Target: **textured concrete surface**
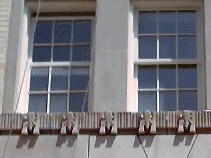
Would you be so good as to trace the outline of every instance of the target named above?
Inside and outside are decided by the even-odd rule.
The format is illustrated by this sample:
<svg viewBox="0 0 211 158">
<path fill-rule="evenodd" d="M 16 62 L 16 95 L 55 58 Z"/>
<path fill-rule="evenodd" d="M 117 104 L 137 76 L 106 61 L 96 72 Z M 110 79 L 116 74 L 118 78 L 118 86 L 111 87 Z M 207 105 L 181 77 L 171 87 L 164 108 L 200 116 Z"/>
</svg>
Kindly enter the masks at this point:
<svg viewBox="0 0 211 158">
<path fill-rule="evenodd" d="M 58 135 L 49 136 L 45 135 L 47 136 L 37 136 L 39 137 L 31 136 L 27 137 L 23 136 L 11 136 L 9 139 L 7 149 L 5 153 L 5 157 L 3 158 L 10 158 L 14 157 L 19 158 L 59 158 L 59 157 L 66 158 L 87 158 L 88 156 L 88 136 L 84 135 L 76 136 L 56 136 Z M 0 136 L 0 157 L 4 156 L 3 155 L 3 151 L 5 151 L 5 148 L 6 142 L 8 138 L 7 136 Z"/>
<path fill-rule="evenodd" d="M 95 56 L 94 87 L 94 103 L 93 111 L 99 112 L 104 111 L 127 111 L 127 75 L 128 53 L 128 20 L 130 5 L 130 1 L 126 0 L 97 0 L 96 23 L 96 33 L 95 52 Z"/>
<path fill-rule="evenodd" d="M 186 158 L 187 156 L 190 158 L 210 158 L 211 153 L 210 148 L 211 140 L 209 139 L 211 135 L 200 135 L 196 137 L 196 135 L 172 135 L 142 136 L 136 137 L 138 136 L 130 136 L 126 135 L 124 136 L 119 136 L 113 137 L 109 136 L 105 137 L 101 136 L 91 136 L 90 143 L 90 158 L 105 158 L 109 157 L 110 158 L 118 158 L 116 157 L 127 158 L 129 157 L 134 158 L 144 158 L 148 156 L 150 158 L 179 158 L 177 157 Z"/>
<path fill-rule="evenodd" d="M 87 135 L 71 136 L 51 135 L 53 136 L 45 135 L 36 137 L 32 136 L 10 136 L 6 152 L 4 158 L 11 158 L 15 157 L 28 158 L 56 158 L 60 157 L 67 158 L 126 158 L 146 158 L 148 155 L 148 158 L 179 158 L 177 157 L 186 158 L 211 158 L 211 135 L 204 135 L 167 135 L 145 136 L 139 136 L 139 138 L 134 135 L 110 136 L 91 136 Z M 0 157 L 2 157 L 6 142 L 7 142 L 8 136 L 0 136 Z"/>
</svg>

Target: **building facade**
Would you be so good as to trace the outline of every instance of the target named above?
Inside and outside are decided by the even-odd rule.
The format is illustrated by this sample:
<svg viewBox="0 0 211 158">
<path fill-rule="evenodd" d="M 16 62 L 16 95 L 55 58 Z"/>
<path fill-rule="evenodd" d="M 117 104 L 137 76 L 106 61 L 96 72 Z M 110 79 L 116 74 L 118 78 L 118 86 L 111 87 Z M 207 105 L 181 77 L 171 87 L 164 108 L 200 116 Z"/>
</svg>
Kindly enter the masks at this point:
<svg viewBox="0 0 211 158">
<path fill-rule="evenodd" d="M 211 83 L 210 69 L 211 65 L 211 22 L 210 18 L 211 12 L 211 0 L 205 0 L 106 0 L 0 0 L 0 152 L 1 158 L 20 157 L 30 157 L 34 158 L 53 157 L 89 158 L 108 157 L 114 158 L 118 157 L 169 158 L 185 157 L 194 158 L 198 157 L 207 158 L 211 157 L 210 149 L 211 125 Z"/>
</svg>

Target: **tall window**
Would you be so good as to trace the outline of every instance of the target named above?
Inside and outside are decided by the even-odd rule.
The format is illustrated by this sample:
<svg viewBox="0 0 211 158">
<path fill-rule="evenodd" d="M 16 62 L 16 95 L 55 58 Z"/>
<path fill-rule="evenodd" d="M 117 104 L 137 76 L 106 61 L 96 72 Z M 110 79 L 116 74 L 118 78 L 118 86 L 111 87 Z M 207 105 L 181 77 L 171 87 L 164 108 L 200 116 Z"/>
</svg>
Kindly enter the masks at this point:
<svg viewBox="0 0 211 158">
<path fill-rule="evenodd" d="M 138 36 L 139 46 L 138 56 L 139 60 L 138 73 L 138 95 L 139 111 L 143 111 L 147 110 L 154 111 L 164 111 L 187 110 L 198 110 L 198 94 L 199 90 L 197 70 L 199 62 L 197 48 L 197 27 L 196 11 L 145 11 L 143 12 L 139 12 L 139 32 Z"/>
<path fill-rule="evenodd" d="M 88 101 L 88 92 L 89 72 L 91 53 L 91 38 L 92 20 L 66 20 L 58 19 L 56 20 L 42 20 L 38 21 L 35 34 L 34 36 L 33 51 L 31 67 L 30 92 L 29 93 L 29 112 L 63 112 L 72 111 L 76 112 L 81 111 L 87 111 Z"/>
</svg>

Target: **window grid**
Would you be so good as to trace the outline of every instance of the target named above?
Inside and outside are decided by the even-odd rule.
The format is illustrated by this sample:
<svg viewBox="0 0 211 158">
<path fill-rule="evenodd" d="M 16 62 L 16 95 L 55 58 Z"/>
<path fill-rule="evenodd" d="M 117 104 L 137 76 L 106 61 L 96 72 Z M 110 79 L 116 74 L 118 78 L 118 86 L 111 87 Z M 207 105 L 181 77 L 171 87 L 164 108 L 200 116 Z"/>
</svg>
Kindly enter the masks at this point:
<svg viewBox="0 0 211 158">
<path fill-rule="evenodd" d="M 176 21 L 175 26 L 175 33 L 160 33 L 159 26 L 159 13 L 163 11 L 159 11 L 142 11 L 138 13 L 145 12 L 156 12 L 156 33 L 140 33 L 138 30 L 138 39 L 140 39 L 140 37 L 156 37 L 156 45 L 157 43 L 156 50 L 157 48 L 156 55 L 156 59 L 152 58 L 141 58 L 139 53 L 138 58 L 138 59 L 135 63 L 138 67 L 138 69 L 143 66 L 155 66 L 156 70 L 156 89 L 154 88 L 142 88 L 144 89 L 138 88 L 138 93 L 141 92 L 148 92 L 146 91 L 152 92 L 156 92 L 156 98 L 157 96 L 156 103 L 156 110 L 160 112 L 160 92 L 176 91 L 176 108 L 178 111 L 179 107 L 179 92 L 184 91 L 196 91 L 197 93 L 197 106 L 199 106 L 199 94 L 198 74 L 197 77 L 197 88 L 179 88 L 178 81 L 178 74 L 179 66 L 182 65 L 192 65 L 196 66 L 197 74 L 199 69 L 198 65 L 200 62 L 198 58 L 198 54 L 196 50 L 196 59 L 187 59 L 179 58 L 178 53 L 178 40 L 180 36 L 194 36 L 197 42 L 197 29 L 195 33 L 179 33 L 178 28 L 178 12 L 180 12 L 180 10 L 170 10 L 164 11 L 165 12 L 174 12 L 175 14 Z M 159 69 L 161 65 L 165 65 L 169 66 L 173 65 L 175 66 L 176 74 L 176 87 L 174 88 L 160 88 L 159 75 Z M 171 37 L 175 37 L 175 50 L 175 59 L 161 58 L 160 57 L 160 47 L 159 49 L 160 43 L 160 37 L 164 37 L 166 36 Z M 191 10 L 191 12 L 198 13 L 194 10 Z M 166 63 L 164 62 L 168 60 L 168 62 Z M 148 64 L 151 62 L 153 64 Z M 148 63 L 146 62 L 144 61 L 148 61 Z M 181 10 L 181 11 L 185 11 L 183 10 Z M 196 49 L 197 51 L 197 46 Z"/>
<path fill-rule="evenodd" d="M 48 19 L 42 19 L 39 21 L 48 21 L 52 22 L 52 26 L 51 34 L 52 38 L 51 39 L 51 43 L 33 43 L 33 49 L 35 45 L 36 46 L 50 46 L 51 48 L 51 56 L 50 61 L 41 62 L 31 61 L 31 72 L 33 68 L 48 68 L 48 86 L 47 91 L 31 90 L 29 92 L 29 96 L 32 95 L 47 95 L 46 112 L 48 113 L 50 112 L 51 96 L 51 95 L 58 94 L 62 94 L 66 95 L 67 100 L 66 101 L 66 111 L 70 111 L 70 94 L 80 94 L 84 95 L 84 99 L 83 104 L 87 101 L 88 96 L 88 84 L 86 88 L 87 89 L 79 90 L 72 90 L 70 86 L 70 81 L 71 71 L 73 67 L 75 68 L 79 68 L 79 67 L 88 69 L 88 77 L 90 77 L 90 61 L 72 61 L 73 50 L 73 46 L 77 45 L 78 46 L 85 45 L 89 45 L 90 49 L 90 59 L 91 57 L 91 43 L 92 39 L 87 43 L 88 42 L 80 43 L 75 43 L 73 39 L 74 33 L 74 22 L 77 21 L 90 21 L 91 23 L 91 29 L 92 27 L 92 18 L 89 18 L 85 17 L 87 18 L 83 18 L 63 19 L 57 19 L 57 18 L 53 20 L 46 18 Z M 55 23 L 58 21 L 71 21 L 71 27 L 72 25 L 71 32 L 71 41 L 68 43 L 57 43 L 54 41 L 55 35 Z M 67 90 L 52 90 L 51 88 L 52 74 L 52 69 L 54 68 L 64 68 L 68 69 L 67 79 L 68 85 Z M 70 47 L 69 52 L 70 50 L 70 57 L 69 61 L 54 61 L 53 56 L 54 58 L 54 50 L 55 46 L 68 46 Z M 84 110 L 84 108 L 89 108 L 87 107 L 82 107 L 83 109 L 81 110 Z"/>
<path fill-rule="evenodd" d="M 176 109 L 179 109 L 179 92 L 183 92 L 186 91 L 191 92 L 189 91 L 194 91 L 198 93 L 199 89 L 198 91 L 198 85 L 197 83 L 197 88 L 181 88 L 177 85 L 179 85 L 178 74 L 178 70 L 179 68 L 177 67 L 181 65 L 175 65 L 175 68 L 176 72 L 175 70 L 176 75 L 175 73 L 176 79 L 176 84 L 175 88 L 160 88 L 159 74 L 159 70 L 161 70 L 160 66 L 162 66 L 164 65 L 155 65 L 157 66 L 153 66 L 156 70 L 156 88 L 138 88 L 138 92 L 156 92 L 156 98 L 157 96 L 156 104 L 157 102 L 156 106 L 156 110 L 159 111 L 160 109 L 160 93 L 163 92 L 175 92 L 176 94 Z M 145 66 L 139 66 L 139 68 L 149 67 L 149 65 Z M 165 65 L 165 66 L 169 66 L 170 65 Z M 192 65 L 193 67 L 196 65 Z"/>
<path fill-rule="evenodd" d="M 160 58 L 159 53 L 159 38 L 162 37 L 166 36 L 170 37 L 175 36 L 176 40 L 176 56 L 175 60 L 182 60 L 178 58 L 178 37 L 181 36 L 195 36 L 197 40 L 197 33 L 179 33 L 178 28 L 178 12 L 180 12 L 180 10 L 173 11 L 171 10 L 170 12 L 175 12 L 176 19 L 174 20 L 176 20 L 175 27 L 176 25 L 175 29 L 175 33 L 160 33 L 159 26 L 159 14 L 160 12 L 164 12 L 166 11 L 153 11 L 151 12 L 156 12 L 156 33 L 138 33 L 138 38 L 141 37 L 156 37 L 157 44 L 157 48 L 156 59 L 167 59 L 165 58 Z M 191 60 L 195 61 L 192 59 L 181 59 L 184 60 Z M 196 13 L 195 9 L 190 11 Z M 145 12 L 150 12 L 148 11 L 142 11 Z M 144 60 L 143 59 L 139 57 L 139 59 L 140 59 Z M 197 65 L 196 59 L 195 62 Z M 197 55 L 196 58 L 197 59 L 198 59 Z M 168 11 L 165 12 L 169 12 L 170 11 Z M 148 60 L 148 59 L 149 58 L 145 59 Z"/>
</svg>

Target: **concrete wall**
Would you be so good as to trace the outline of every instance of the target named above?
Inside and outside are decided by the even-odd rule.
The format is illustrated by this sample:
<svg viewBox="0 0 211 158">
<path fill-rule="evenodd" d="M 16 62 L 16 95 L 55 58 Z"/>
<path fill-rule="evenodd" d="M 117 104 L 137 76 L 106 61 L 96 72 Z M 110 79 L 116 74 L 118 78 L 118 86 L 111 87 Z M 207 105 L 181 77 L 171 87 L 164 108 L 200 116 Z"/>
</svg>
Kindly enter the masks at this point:
<svg viewBox="0 0 211 158">
<path fill-rule="evenodd" d="M 31 136 L 10 136 L 4 158 L 20 157 L 23 158 L 57 158 L 59 157 L 68 158 L 129 158 L 127 157 L 136 158 L 143 158 L 147 157 L 152 158 L 179 158 L 177 157 L 186 158 L 211 158 L 211 135 L 204 135 L 168 135 L 146 136 L 125 135 L 119 136 L 94 136 L 84 135 L 74 136 L 42 135 L 37 137 Z M 5 146 L 7 141 L 8 136 L 0 136 L 0 157 L 2 157 L 5 150 Z"/>
<path fill-rule="evenodd" d="M 0 0 L 0 113 L 2 110 L 3 99 L 4 89 L 4 80 L 6 64 L 6 56 L 8 47 L 8 36 L 9 30 L 10 16 L 11 4 L 11 0 Z"/>
</svg>

